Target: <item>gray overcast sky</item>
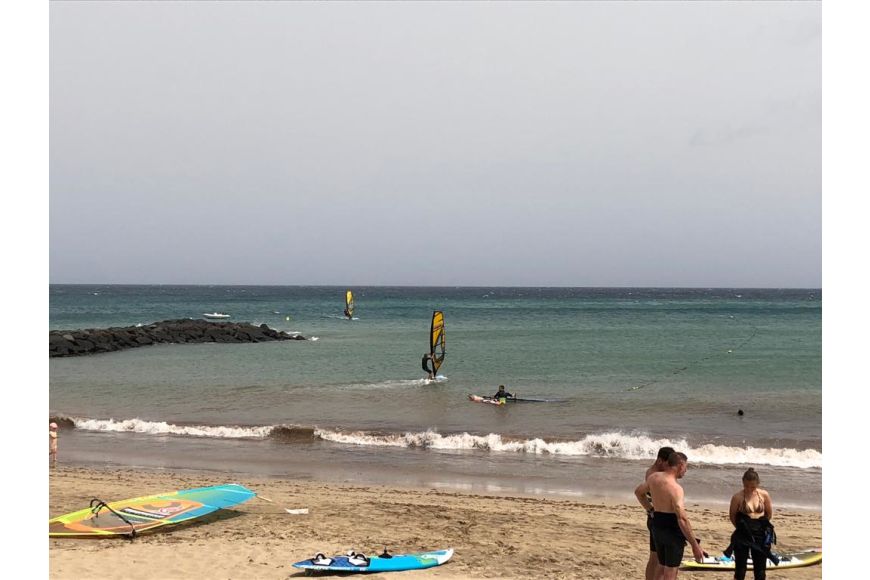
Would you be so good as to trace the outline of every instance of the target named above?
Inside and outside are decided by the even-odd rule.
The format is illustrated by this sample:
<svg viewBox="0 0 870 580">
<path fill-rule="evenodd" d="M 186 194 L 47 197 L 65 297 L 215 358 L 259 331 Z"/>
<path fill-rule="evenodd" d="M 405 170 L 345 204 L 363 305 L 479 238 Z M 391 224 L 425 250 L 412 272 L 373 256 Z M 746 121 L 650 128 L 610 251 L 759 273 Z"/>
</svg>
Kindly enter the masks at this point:
<svg viewBox="0 0 870 580">
<path fill-rule="evenodd" d="M 716 3 L 173 3 L 52 3 L 50 9 L 50 280 L 55 283 L 328 284 L 821 287 L 821 4 L 808 2 Z"/>
</svg>

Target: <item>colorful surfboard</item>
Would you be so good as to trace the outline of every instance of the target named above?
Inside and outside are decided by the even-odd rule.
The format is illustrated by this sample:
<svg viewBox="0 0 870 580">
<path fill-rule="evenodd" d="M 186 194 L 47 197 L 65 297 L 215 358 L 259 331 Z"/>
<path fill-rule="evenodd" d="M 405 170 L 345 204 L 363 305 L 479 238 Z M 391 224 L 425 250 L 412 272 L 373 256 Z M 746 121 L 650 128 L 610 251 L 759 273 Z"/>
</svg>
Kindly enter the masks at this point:
<svg viewBox="0 0 870 580">
<path fill-rule="evenodd" d="M 821 550 L 805 550 L 807 551 L 779 554 L 780 562 L 776 565 L 768 559 L 767 566 L 767 570 L 771 571 L 808 566 L 820 563 L 822 559 L 822 554 Z M 688 570 L 709 570 L 732 571 L 735 569 L 735 563 L 733 558 L 719 557 L 704 558 L 703 563 L 698 563 L 693 560 L 683 560 L 681 569 Z M 751 557 L 748 563 L 748 571 L 753 569 Z"/>
<path fill-rule="evenodd" d="M 515 397 L 499 399 L 491 396 L 481 396 L 472 394 L 468 394 L 469 401 L 497 405 L 502 405 L 508 403 L 563 403 L 567 401 L 564 399 L 554 399 Z"/>
<path fill-rule="evenodd" d="M 134 536 L 144 531 L 197 518 L 218 510 L 234 506 L 253 498 L 256 494 L 242 485 L 227 484 L 222 485 L 184 490 L 106 503 L 96 499 L 92 500 L 90 507 L 49 520 L 49 537 Z"/>
<path fill-rule="evenodd" d="M 470 401 L 475 402 L 496 405 L 502 405 L 506 404 L 507 400 L 505 399 L 498 399 L 491 397 L 469 394 L 468 397 Z"/>
<path fill-rule="evenodd" d="M 293 564 L 294 567 L 306 570 L 317 571 L 356 572 L 366 572 L 370 573 L 379 572 L 417 570 L 438 566 L 448 561 L 453 556 L 453 548 L 450 549 L 428 552 L 398 555 L 393 555 L 387 558 L 376 555 L 370 557 L 368 566 L 364 566 L 352 564 L 347 556 L 337 556 L 327 559 L 331 561 L 327 564 L 314 564 L 314 559 L 304 560 Z"/>
</svg>

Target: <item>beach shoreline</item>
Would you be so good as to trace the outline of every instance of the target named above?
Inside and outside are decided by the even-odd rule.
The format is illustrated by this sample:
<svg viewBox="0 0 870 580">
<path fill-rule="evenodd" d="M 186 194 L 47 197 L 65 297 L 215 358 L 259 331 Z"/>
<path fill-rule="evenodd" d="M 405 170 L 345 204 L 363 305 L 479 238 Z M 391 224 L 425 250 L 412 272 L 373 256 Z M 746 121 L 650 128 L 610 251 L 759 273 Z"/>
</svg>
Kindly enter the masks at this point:
<svg viewBox="0 0 870 580">
<path fill-rule="evenodd" d="M 321 440 L 287 441 L 270 438 L 233 438 L 94 431 L 76 428 L 64 430 L 61 436 L 62 463 L 69 465 L 211 472 L 215 470 L 255 477 L 300 479 L 325 482 L 441 489 L 475 493 L 634 503 L 633 490 L 652 459 L 619 457 L 589 449 L 588 454 L 568 456 L 557 453 L 539 453 L 534 450 L 440 449 L 416 445 L 409 447 L 339 443 Z M 780 506 L 804 509 L 821 509 L 821 470 L 751 464 L 756 467 Z M 719 465 L 696 460 L 694 451 L 690 451 L 690 471 L 684 482 L 687 495 L 705 504 L 726 505 L 747 464 L 735 463 Z M 592 440 L 609 441 L 617 452 L 630 448 L 633 439 L 601 436 Z M 678 440 L 665 439 L 660 441 L 642 441 L 647 449 L 670 445 L 685 449 Z"/>
<path fill-rule="evenodd" d="M 142 535 L 133 541 L 50 539 L 49 546 L 51 578 L 287 578 L 302 573 L 290 565 L 319 553 L 342 553 L 350 549 L 374 554 L 386 547 L 395 553 L 454 548 L 455 555 L 449 564 L 425 571 L 401 573 L 400 578 L 588 578 L 605 580 L 642 577 L 648 553 L 648 536 L 641 507 L 629 503 L 588 499 L 576 500 L 513 494 L 499 495 L 409 486 L 339 483 L 320 480 L 181 469 L 146 469 L 134 467 L 63 465 L 49 471 L 49 514 L 55 516 L 83 508 L 94 497 L 111 501 L 187 488 L 233 482 L 243 484 L 272 502 L 254 499 L 231 510 L 224 510 L 196 522 Z M 778 552 L 821 547 L 821 511 L 775 508 L 774 520 L 779 538 Z M 692 524 L 708 553 L 717 554 L 727 545 L 731 530 L 726 508 L 686 498 Z M 768 578 L 821 579 L 821 565 L 784 572 L 769 571 Z M 309 515 L 290 515 L 284 509 L 309 509 Z M 696 574 L 681 572 L 681 577 L 692 577 Z"/>
</svg>

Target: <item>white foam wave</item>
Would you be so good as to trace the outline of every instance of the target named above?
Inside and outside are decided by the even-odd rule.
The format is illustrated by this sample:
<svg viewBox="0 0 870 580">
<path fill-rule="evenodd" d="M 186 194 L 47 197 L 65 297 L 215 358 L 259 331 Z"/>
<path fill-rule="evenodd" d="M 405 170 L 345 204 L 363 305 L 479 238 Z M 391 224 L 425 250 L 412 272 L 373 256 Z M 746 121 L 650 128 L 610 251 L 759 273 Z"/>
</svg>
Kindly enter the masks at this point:
<svg viewBox="0 0 870 580">
<path fill-rule="evenodd" d="M 341 388 L 359 390 L 368 390 L 385 389 L 414 386 L 419 386 L 424 384 L 425 379 L 416 379 L 406 380 L 398 379 L 396 380 L 389 380 L 373 383 L 352 383 L 340 386 L 343 387 Z"/>
<path fill-rule="evenodd" d="M 414 381 L 419 384 L 425 385 L 429 385 L 435 383 L 439 383 L 446 382 L 450 379 L 444 375 L 439 374 L 433 379 L 424 378 Z"/>
<path fill-rule="evenodd" d="M 268 436 L 272 430 L 273 426 L 249 427 L 219 426 L 190 426 L 142 420 L 137 418 L 117 421 L 113 419 L 104 420 L 96 419 L 84 419 L 74 418 L 75 427 L 82 430 L 112 432 L 126 432 L 156 435 L 172 435 L 219 438 L 263 438 Z"/>
<path fill-rule="evenodd" d="M 448 380 L 444 375 L 438 375 L 435 380 L 430 380 L 424 377 L 417 379 L 389 379 L 374 383 L 354 383 L 341 385 L 341 388 L 350 389 L 367 390 L 385 389 L 407 387 L 417 387 L 431 384 L 439 382 L 444 382 Z"/>
<path fill-rule="evenodd" d="M 746 447 L 707 444 L 691 447 L 686 440 L 655 439 L 648 436 L 615 432 L 592 434 L 575 441 L 548 441 L 541 438 L 521 439 L 505 438 L 498 434 L 474 435 L 466 432 L 458 434 L 441 434 L 433 430 L 399 433 L 375 433 L 363 431 L 344 431 L 314 428 L 314 437 L 331 442 L 350 445 L 415 448 L 443 450 L 478 450 L 496 452 L 548 455 L 601 457 L 629 460 L 652 460 L 660 447 L 670 446 L 686 453 L 692 463 L 719 465 L 764 465 L 803 468 L 822 468 L 822 453 L 813 449 Z M 279 426 L 225 426 L 181 425 L 135 418 L 122 420 L 106 419 L 72 418 L 76 428 L 89 431 L 138 433 L 150 435 L 168 435 L 215 438 L 266 439 Z"/>
<path fill-rule="evenodd" d="M 805 468 L 820 468 L 822 464 L 822 454 L 814 449 L 807 450 L 727 446 L 708 444 L 693 448 L 684 440 L 654 439 L 646 436 L 632 435 L 616 432 L 588 435 L 577 441 L 549 441 L 539 438 L 520 440 L 503 439 L 499 434 L 475 435 L 467 433 L 444 435 L 431 431 L 396 434 L 375 434 L 363 432 L 343 432 L 317 429 L 314 434 L 324 440 L 345 444 L 454 450 L 485 450 L 489 451 L 572 456 L 589 456 L 636 460 L 652 460 L 660 447 L 671 446 L 686 453 L 691 462 L 722 465 L 730 464 L 765 465 Z"/>
</svg>

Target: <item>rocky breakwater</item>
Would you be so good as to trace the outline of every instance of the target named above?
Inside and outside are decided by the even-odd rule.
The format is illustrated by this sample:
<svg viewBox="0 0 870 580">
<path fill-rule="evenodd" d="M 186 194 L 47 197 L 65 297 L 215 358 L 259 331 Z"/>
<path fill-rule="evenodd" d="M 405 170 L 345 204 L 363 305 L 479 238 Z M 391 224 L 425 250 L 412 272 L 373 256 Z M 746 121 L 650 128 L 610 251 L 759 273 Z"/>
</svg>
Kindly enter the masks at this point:
<svg viewBox="0 0 870 580">
<path fill-rule="evenodd" d="M 129 327 L 115 327 L 103 329 L 63 330 L 49 331 L 49 357 L 75 356 L 109 352 L 155 344 L 178 343 L 245 343 L 290 340 L 305 340 L 304 336 L 288 333 L 270 328 L 264 324 L 257 326 L 246 323 L 212 322 L 190 319 L 163 321 L 141 326 Z"/>
</svg>

